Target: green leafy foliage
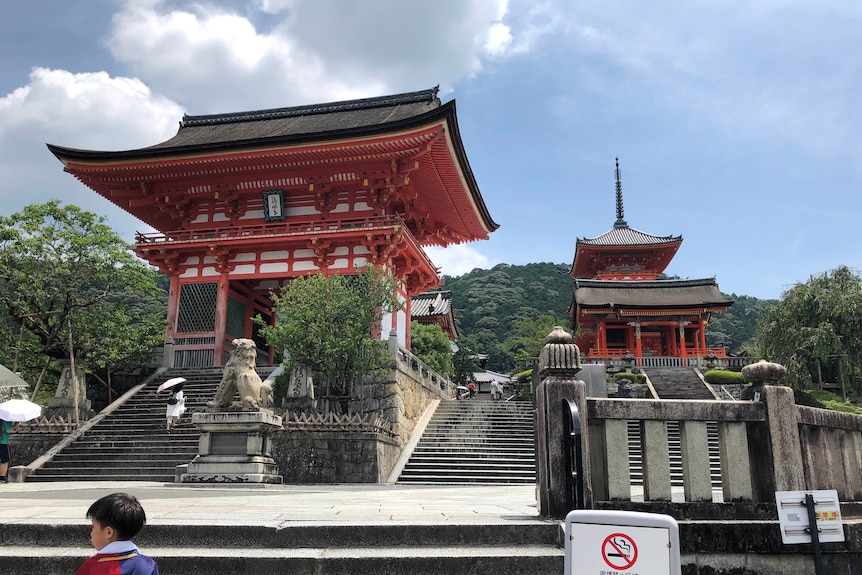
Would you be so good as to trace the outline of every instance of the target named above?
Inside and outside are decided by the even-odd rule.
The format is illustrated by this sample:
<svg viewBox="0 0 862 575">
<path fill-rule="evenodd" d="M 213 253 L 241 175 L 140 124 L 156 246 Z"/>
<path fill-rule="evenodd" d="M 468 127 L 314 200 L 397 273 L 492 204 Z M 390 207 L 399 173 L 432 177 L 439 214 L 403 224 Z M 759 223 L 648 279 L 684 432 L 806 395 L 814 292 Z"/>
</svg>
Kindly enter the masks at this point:
<svg viewBox="0 0 862 575">
<path fill-rule="evenodd" d="M 715 385 L 741 385 L 746 383 L 744 380 L 741 372 L 737 372 L 724 370 L 708 370 L 703 375 L 705 380 L 709 383 Z"/>
<path fill-rule="evenodd" d="M 3 335 L 11 341 L 20 341 L 17 351 L 25 372 L 40 371 L 45 362 L 42 358 L 57 359 L 69 356 L 69 330 L 71 326 L 77 365 L 89 371 L 147 362 L 163 337 L 166 295 L 159 285 L 159 274 L 132 255 L 124 241 L 104 223 L 104 218 L 74 206 L 62 206 L 58 200 L 43 204 L 26 206 L 20 213 L 0 217 L 0 312 L 4 317 Z"/>
<path fill-rule="evenodd" d="M 753 355 L 756 349 L 754 338 L 757 322 L 765 311 L 776 304 L 778 300 L 766 300 L 742 295 L 730 294 L 725 297 L 735 303 L 726 311 L 712 316 L 707 327 L 706 334 L 707 345 L 711 347 L 725 347 L 729 353 L 738 354 L 745 352 Z"/>
<path fill-rule="evenodd" d="M 540 349 L 550 329 L 541 336 L 536 343 L 523 341 L 530 336 L 520 333 L 520 328 L 533 329 L 533 324 L 524 322 L 538 322 L 543 325 L 571 325 L 567 310 L 571 304 L 573 283 L 569 273 L 570 266 L 564 264 L 535 263 L 519 266 L 500 264 L 489 270 L 476 269 L 459 277 L 444 276 L 445 289 L 452 291 L 459 334 L 474 336 L 479 350 L 490 356 L 487 368 L 495 371 L 506 372 L 513 370 L 535 345 Z"/>
<path fill-rule="evenodd" d="M 782 364 L 787 368 L 787 383 L 795 388 L 808 388 L 815 380 L 852 381 L 862 363 L 862 278 L 844 265 L 831 271 L 812 277 L 805 284 L 799 283 L 784 292 L 779 303 L 765 311 L 758 324 L 756 338 L 758 350 L 763 357 Z"/>
<path fill-rule="evenodd" d="M 615 380 L 623 379 L 627 379 L 636 384 L 646 384 L 646 376 L 642 374 L 637 374 L 625 372 L 621 372 L 614 375 Z"/>
<path fill-rule="evenodd" d="M 524 265 L 500 264 L 489 270 L 476 269 L 459 277 L 444 276 L 445 289 L 452 291 L 455 316 L 459 333 L 475 337 L 479 350 L 490 355 L 488 369 L 504 372 L 524 369 L 524 358 L 537 355 L 545 337 L 556 324 L 570 329 L 572 322 L 568 312 L 572 302 L 573 282 L 568 264 L 533 263 Z M 735 302 L 727 312 L 713 315 L 707 331 L 708 345 L 723 345 L 733 354 L 751 349 L 757 319 L 763 311 L 774 304 L 775 300 L 763 300 L 747 296 L 726 296 Z"/>
<path fill-rule="evenodd" d="M 321 273 L 293 279 L 281 294 L 272 294 L 278 319 L 275 326 L 264 325 L 260 331 L 269 345 L 289 351 L 289 369 L 300 363 L 307 365 L 324 377 L 329 385 L 329 394 L 344 397 L 355 378 L 384 366 L 390 361 L 383 341 L 373 335 L 372 330 L 379 325 L 384 314 L 396 311 L 402 306 L 395 296 L 396 282 L 392 276 L 370 266 L 358 268 L 356 275 L 338 275 L 327 277 Z"/>
<path fill-rule="evenodd" d="M 478 359 L 478 344 L 476 338 L 470 335 L 462 335 L 457 342 L 457 350 L 452 356 L 454 380 L 456 384 L 465 385 L 473 377 L 473 373 L 480 369 L 480 363 Z"/>
<path fill-rule="evenodd" d="M 411 352 L 439 374 L 447 376 L 453 374 L 453 366 L 451 344 L 446 334 L 438 324 L 423 324 L 413 321 L 411 325 Z"/>
<path fill-rule="evenodd" d="M 838 396 L 831 392 L 823 390 L 794 390 L 794 396 L 796 404 L 848 413 L 862 415 L 862 408 L 854 405 L 848 401 L 841 400 Z"/>
</svg>

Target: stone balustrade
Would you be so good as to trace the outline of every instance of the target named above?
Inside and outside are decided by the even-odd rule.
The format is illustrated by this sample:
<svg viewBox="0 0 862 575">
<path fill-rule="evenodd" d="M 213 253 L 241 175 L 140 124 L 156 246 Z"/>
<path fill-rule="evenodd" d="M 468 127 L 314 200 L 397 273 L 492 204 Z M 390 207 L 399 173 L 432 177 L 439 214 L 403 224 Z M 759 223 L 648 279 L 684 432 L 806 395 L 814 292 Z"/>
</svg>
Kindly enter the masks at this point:
<svg viewBox="0 0 862 575">
<path fill-rule="evenodd" d="M 583 439 L 590 457 L 590 476 L 586 478 L 593 501 L 631 501 L 628 421 L 639 421 L 642 440 L 643 497 L 645 501 L 672 501 L 667 421 L 678 421 L 680 426 L 680 450 L 682 457 L 683 495 L 685 502 L 710 502 L 714 500 L 708 455 L 707 422 L 717 422 L 721 472 L 721 502 L 774 502 L 774 491 L 836 489 L 842 501 L 862 501 L 862 416 L 794 405 L 792 390 L 782 386 L 763 386 L 763 402 L 617 399 L 586 399 L 586 417 L 581 413 Z"/>
</svg>

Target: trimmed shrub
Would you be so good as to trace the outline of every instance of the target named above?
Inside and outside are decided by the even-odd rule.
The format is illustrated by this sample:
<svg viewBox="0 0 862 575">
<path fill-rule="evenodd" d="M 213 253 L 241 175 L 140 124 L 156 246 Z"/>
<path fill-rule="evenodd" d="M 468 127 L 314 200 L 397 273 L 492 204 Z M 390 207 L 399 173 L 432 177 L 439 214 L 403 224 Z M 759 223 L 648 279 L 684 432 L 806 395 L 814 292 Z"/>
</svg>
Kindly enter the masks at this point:
<svg viewBox="0 0 862 575">
<path fill-rule="evenodd" d="M 709 384 L 718 385 L 742 385 L 746 383 L 744 380 L 741 372 L 728 371 L 724 370 L 709 370 L 703 374 L 704 378 Z"/>
</svg>

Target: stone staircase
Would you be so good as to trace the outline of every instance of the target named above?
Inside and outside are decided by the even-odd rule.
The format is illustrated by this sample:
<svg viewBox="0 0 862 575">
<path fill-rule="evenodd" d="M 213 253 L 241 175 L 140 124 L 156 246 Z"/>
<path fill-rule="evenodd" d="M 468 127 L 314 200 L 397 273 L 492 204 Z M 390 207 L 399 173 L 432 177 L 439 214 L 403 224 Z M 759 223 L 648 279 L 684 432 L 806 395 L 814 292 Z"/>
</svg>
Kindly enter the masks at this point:
<svg viewBox="0 0 862 575">
<path fill-rule="evenodd" d="M 206 523 L 148 524 L 134 541 L 148 555 L 154 558 L 162 574 L 235 575 L 274 573 L 281 575 L 351 575 L 355 574 L 468 575 L 491 573 L 498 575 L 556 575 L 564 571 L 564 554 L 561 548 L 563 536 L 558 522 L 521 521 L 493 524 L 353 524 L 349 523 L 293 524 L 289 521 L 277 527 L 254 525 L 224 525 L 227 515 Z M 89 530 L 82 522 L 78 525 L 0 524 L 0 559 L 3 575 L 56 575 L 73 573 L 92 552 L 87 542 Z"/>
<path fill-rule="evenodd" d="M 693 369 L 688 367 L 652 367 L 643 369 L 660 399 L 678 399 L 711 400 L 716 399 L 712 392 Z"/>
<path fill-rule="evenodd" d="M 177 368 L 165 371 L 160 377 L 141 389 L 28 477 L 26 482 L 67 481 L 141 481 L 174 482 L 176 465 L 188 463 L 198 454 L 199 431 L 191 424 L 191 413 L 204 410 L 206 402 L 214 396 L 222 375 L 222 367 L 212 368 Z M 156 394 L 156 390 L 162 382 L 173 377 L 185 377 L 184 392 L 187 410 L 174 430 L 169 435 L 165 429 L 165 414 L 167 393 Z M 258 373 L 264 378 L 269 371 L 258 368 Z"/>
<path fill-rule="evenodd" d="M 506 484 L 517 483 L 534 483 L 536 479 L 534 433 L 534 415 L 531 402 L 493 401 L 480 394 L 473 400 L 453 400 L 441 402 L 401 473 L 397 483 L 426 483 L 449 484 L 492 483 Z"/>
</svg>

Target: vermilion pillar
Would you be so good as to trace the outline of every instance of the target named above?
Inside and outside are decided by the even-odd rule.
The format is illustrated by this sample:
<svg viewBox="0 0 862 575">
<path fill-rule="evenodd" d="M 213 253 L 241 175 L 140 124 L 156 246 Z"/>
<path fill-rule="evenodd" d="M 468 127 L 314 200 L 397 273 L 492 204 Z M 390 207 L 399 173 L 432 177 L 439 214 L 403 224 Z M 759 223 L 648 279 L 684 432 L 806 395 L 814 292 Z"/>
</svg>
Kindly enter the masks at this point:
<svg viewBox="0 0 862 575">
<path fill-rule="evenodd" d="M 223 365 L 224 346 L 226 334 L 226 324 L 229 289 L 229 279 L 228 272 L 222 272 L 218 283 L 216 301 L 215 324 L 214 328 L 215 342 L 213 363 L 217 366 Z"/>
</svg>

